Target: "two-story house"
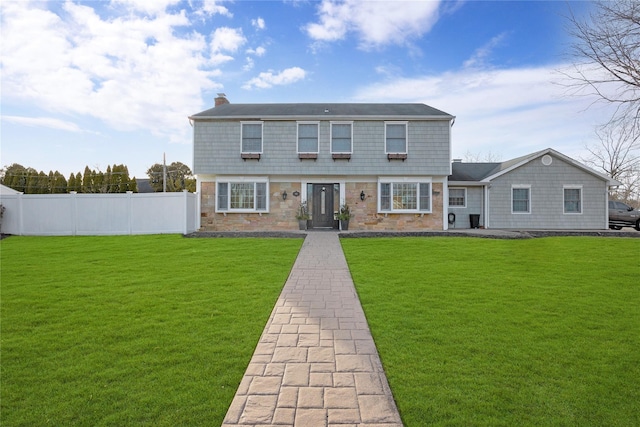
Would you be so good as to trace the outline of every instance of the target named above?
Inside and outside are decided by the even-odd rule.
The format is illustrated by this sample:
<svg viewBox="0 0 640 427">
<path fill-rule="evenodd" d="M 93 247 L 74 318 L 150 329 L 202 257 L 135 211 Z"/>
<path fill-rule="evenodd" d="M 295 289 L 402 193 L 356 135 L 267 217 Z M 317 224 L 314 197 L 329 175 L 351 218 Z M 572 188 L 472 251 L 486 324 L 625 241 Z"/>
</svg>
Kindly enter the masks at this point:
<svg viewBox="0 0 640 427">
<path fill-rule="evenodd" d="M 335 215 L 342 205 L 348 205 L 351 211 L 350 230 L 442 230 L 448 227 L 445 208 L 447 178 L 451 172 L 451 128 L 454 116 L 424 104 L 360 104 L 346 103 L 232 104 L 220 93 L 213 108 L 190 116 L 194 131 L 194 172 L 197 176 L 197 190 L 201 197 L 201 230 L 291 230 L 299 228 L 296 213 L 304 202 L 310 215 L 309 226 L 313 228 L 338 228 Z"/>
</svg>

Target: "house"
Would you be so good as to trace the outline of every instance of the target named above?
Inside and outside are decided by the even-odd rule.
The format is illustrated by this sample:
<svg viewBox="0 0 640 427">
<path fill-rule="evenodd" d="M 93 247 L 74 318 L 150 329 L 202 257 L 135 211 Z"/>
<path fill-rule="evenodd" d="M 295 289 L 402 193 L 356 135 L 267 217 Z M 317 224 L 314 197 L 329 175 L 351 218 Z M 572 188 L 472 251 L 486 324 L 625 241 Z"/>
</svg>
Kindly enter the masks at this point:
<svg viewBox="0 0 640 427">
<path fill-rule="evenodd" d="M 292 230 L 298 227 L 296 213 L 302 203 L 306 203 L 311 217 L 308 223 L 311 228 L 337 228 L 335 214 L 343 204 L 349 205 L 352 215 L 349 228 L 355 230 L 442 230 L 448 227 L 445 207 L 447 179 L 451 172 L 451 129 L 454 120 L 453 116 L 424 104 L 342 104 L 320 103 L 285 104 L 230 104 L 223 93 L 218 95 L 214 108 L 189 116 L 194 130 L 193 172 L 197 177 L 197 191 L 201 196 L 201 230 L 229 231 L 242 230 Z"/>
<path fill-rule="evenodd" d="M 452 173 L 448 181 L 448 221 L 451 228 L 481 227 L 503 229 L 608 229 L 608 193 L 610 188 L 621 184 L 552 149 L 548 148 L 522 157 L 499 163 L 465 163 L 458 161 L 452 162 Z"/>
</svg>

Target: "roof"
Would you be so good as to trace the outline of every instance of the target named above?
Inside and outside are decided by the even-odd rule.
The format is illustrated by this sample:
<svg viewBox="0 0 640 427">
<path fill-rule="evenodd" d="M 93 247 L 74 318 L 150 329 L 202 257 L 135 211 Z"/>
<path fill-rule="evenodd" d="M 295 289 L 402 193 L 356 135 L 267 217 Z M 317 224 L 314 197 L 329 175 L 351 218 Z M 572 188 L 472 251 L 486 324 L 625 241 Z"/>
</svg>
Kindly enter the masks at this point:
<svg viewBox="0 0 640 427">
<path fill-rule="evenodd" d="M 559 152 L 550 148 L 543 150 L 503 162 L 497 163 L 470 163 L 454 162 L 452 165 L 452 173 L 449 177 L 449 182 L 489 182 L 494 179 L 546 154 L 551 154 L 576 167 L 601 179 L 606 180 L 609 186 L 618 186 L 622 183 L 594 170 Z"/>
<path fill-rule="evenodd" d="M 18 191 L 4 185 L 0 184 L 0 195 L 9 195 L 20 194 L 22 193 Z"/>
<path fill-rule="evenodd" d="M 344 118 L 350 117 L 387 118 L 410 118 L 453 119 L 452 115 L 424 104 L 414 103 L 404 103 L 400 104 L 386 103 L 288 103 L 276 104 L 229 104 L 220 105 L 188 117 L 193 120 L 204 119 L 275 119 L 289 117 L 305 117 L 317 119 L 321 117 L 328 119 L 339 117 Z"/>
<path fill-rule="evenodd" d="M 470 163 L 454 162 L 452 165 L 452 173 L 449 177 L 449 181 L 480 181 L 500 167 L 501 163 Z"/>
</svg>

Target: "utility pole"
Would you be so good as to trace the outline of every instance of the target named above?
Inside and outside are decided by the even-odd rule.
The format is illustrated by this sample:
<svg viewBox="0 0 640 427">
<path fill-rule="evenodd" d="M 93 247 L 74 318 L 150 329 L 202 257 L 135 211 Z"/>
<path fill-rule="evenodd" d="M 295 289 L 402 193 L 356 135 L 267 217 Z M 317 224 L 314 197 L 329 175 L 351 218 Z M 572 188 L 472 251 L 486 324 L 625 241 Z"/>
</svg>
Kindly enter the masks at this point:
<svg viewBox="0 0 640 427">
<path fill-rule="evenodd" d="M 163 192 L 166 192 L 166 181 L 167 177 L 166 160 L 166 153 L 163 153 Z"/>
</svg>

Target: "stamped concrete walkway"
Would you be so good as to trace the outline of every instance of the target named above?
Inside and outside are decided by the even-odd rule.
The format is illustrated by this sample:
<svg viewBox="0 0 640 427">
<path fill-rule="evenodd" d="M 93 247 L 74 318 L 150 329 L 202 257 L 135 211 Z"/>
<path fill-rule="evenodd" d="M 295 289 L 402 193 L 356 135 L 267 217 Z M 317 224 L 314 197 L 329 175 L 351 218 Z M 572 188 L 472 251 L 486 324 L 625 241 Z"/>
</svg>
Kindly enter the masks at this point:
<svg viewBox="0 0 640 427">
<path fill-rule="evenodd" d="M 401 421 L 354 286 L 337 234 L 333 232 L 309 232 L 269 320 L 225 418 L 223 426 L 301 426 L 308 427 L 338 426 L 381 427 L 402 426 Z"/>
</svg>

